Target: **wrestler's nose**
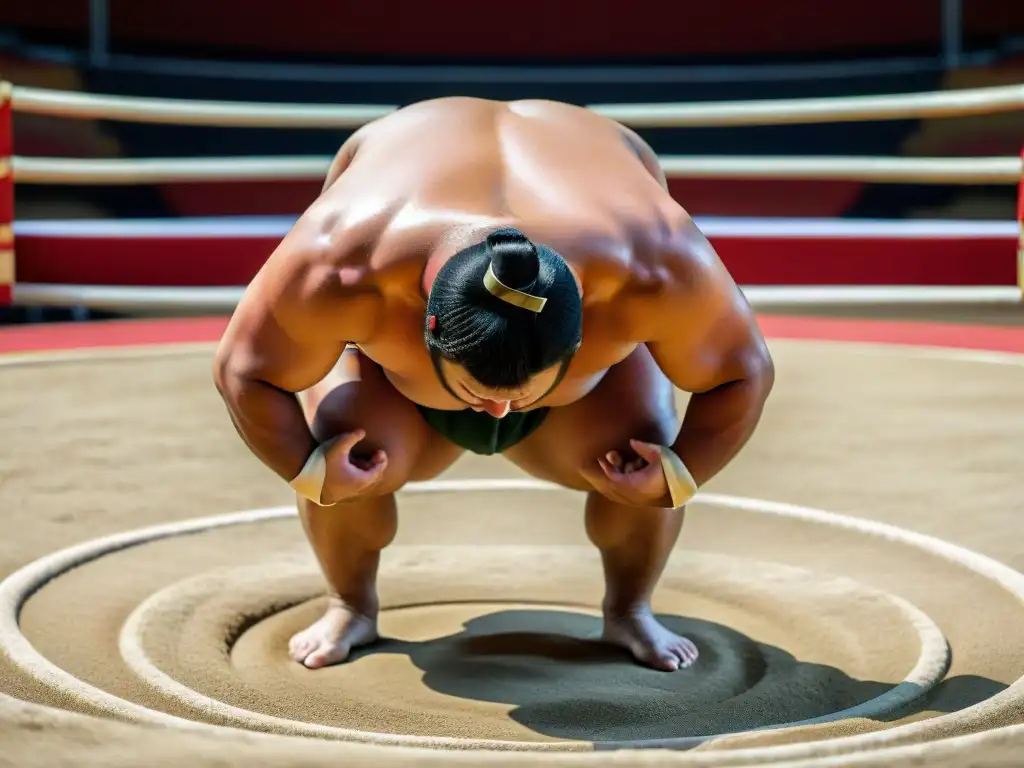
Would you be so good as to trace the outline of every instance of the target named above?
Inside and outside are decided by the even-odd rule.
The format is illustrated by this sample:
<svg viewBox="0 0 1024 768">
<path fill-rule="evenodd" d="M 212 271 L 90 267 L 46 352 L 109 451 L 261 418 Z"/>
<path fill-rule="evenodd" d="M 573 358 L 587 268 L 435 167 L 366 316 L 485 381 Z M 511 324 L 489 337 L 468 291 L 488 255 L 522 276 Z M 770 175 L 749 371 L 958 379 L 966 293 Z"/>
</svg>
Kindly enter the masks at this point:
<svg viewBox="0 0 1024 768">
<path fill-rule="evenodd" d="M 490 416 L 501 419 L 509 413 L 511 406 L 511 402 L 507 400 L 501 401 L 486 400 L 482 402 L 484 409 Z"/>
</svg>

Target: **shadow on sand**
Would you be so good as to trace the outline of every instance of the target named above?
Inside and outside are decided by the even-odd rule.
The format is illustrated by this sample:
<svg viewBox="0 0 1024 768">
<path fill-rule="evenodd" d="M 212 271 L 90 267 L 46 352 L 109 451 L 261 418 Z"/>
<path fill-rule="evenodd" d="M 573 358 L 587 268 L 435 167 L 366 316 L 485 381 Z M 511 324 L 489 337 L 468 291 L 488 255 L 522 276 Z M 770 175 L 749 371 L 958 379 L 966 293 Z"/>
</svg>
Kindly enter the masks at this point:
<svg viewBox="0 0 1024 768">
<path fill-rule="evenodd" d="M 800 661 L 780 648 L 759 643 L 727 627 L 711 622 L 671 615 L 658 615 L 665 626 L 695 641 L 701 656 L 693 667 L 668 674 L 637 665 L 627 653 L 599 642 L 600 620 L 592 616 L 557 610 L 504 610 L 473 619 L 457 634 L 420 643 L 384 639 L 353 654 L 353 660 L 379 653 L 404 654 L 424 673 L 423 683 L 436 692 L 465 699 L 512 705 L 511 718 L 538 733 L 557 738 L 596 741 L 656 740 L 732 733 L 827 715 L 877 697 L 893 687 L 888 683 L 854 679 L 838 668 Z M 987 698 L 1007 686 L 984 678 L 961 677 L 948 679 L 907 709 L 878 716 L 878 720 L 893 719 L 924 710 L 953 711 Z"/>
</svg>

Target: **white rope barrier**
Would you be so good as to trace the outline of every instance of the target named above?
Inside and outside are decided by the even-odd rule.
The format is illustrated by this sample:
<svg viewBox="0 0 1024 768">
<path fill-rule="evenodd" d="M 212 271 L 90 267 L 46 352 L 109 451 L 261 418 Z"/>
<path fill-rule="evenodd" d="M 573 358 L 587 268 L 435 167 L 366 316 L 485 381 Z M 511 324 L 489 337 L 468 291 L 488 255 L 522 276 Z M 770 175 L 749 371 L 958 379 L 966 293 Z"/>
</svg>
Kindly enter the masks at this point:
<svg viewBox="0 0 1024 768">
<path fill-rule="evenodd" d="M 591 110 L 633 127 L 740 126 L 909 119 L 981 115 L 1024 109 L 1024 84 L 947 91 L 868 96 L 691 103 L 590 105 Z M 184 125 L 213 125 L 225 127 L 336 128 L 357 127 L 396 110 L 393 105 L 330 105 L 210 101 L 89 94 L 16 86 L 11 97 L 15 112 L 71 118 L 101 119 Z"/>
<path fill-rule="evenodd" d="M 966 184 L 1018 184 L 1024 168 L 1020 157 L 924 158 L 889 157 L 707 157 L 666 156 L 660 160 L 667 176 L 693 179 L 732 178 L 753 179 L 840 180 L 885 183 Z"/>
<path fill-rule="evenodd" d="M 212 158 L 81 159 L 32 157 L 12 157 L 15 183 L 38 184 L 99 184 L 122 185 L 181 182 L 300 180 L 322 180 L 328 171 L 332 158 L 327 156 L 282 156 L 276 157 Z"/>
<path fill-rule="evenodd" d="M 1024 109 L 1024 84 L 949 91 L 867 96 L 680 104 L 629 104 L 597 106 L 593 109 L 601 114 L 634 127 L 739 126 L 823 123 L 950 117 L 991 114 Z"/>
<path fill-rule="evenodd" d="M 696 215 L 692 219 L 706 237 L 775 239 L 802 238 L 842 239 L 846 238 L 900 240 L 939 239 L 1003 239 L 1016 242 L 1021 226 L 1016 220 L 848 219 L 839 218 L 727 217 Z M 236 216 L 167 217 L 136 219 L 37 219 L 16 221 L 13 226 L 14 237 L 45 237 L 124 239 L 224 238 L 251 239 L 284 238 L 300 218 L 298 214 L 261 216 L 244 214 Z"/>
<path fill-rule="evenodd" d="M 231 313 L 245 290 L 241 287 L 143 287 L 16 283 L 14 287 L 14 303 L 21 306 L 76 307 L 114 311 L 188 314 Z M 1010 286 L 740 286 L 753 307 L 843 305 L 919 304 L 1002 304 L 1020 306 L 1021 289 Z"/>
<path fill-rule="evenodd" d="M 14 304 L 22 306 L 64 307 L 78 306 L 101 310 L 138 312 L 144 311 L 185 313 L 230 312 L 234 310 L 245 289 L 241 287 L 191 287 L 119 286 L 15 283 L 13 290 Z"/>
<path fill-rule="evenodd" d="M 228 127 L 315 128 L 352 128 L 360 126 L 395 110 L 394 106 L 350 105 L 280 104 L 238 101 L 233 102 L 137 97 L 79 93 L 21 86 L 15 86 L 12 93 L 12 109 L 16 112 L 67 118 L 116 120 L 133 122 Z"/>
<path fill-rule="evenodd" d="M 665 156 L 660 159 L 667 176 L 694 179 L 731 178 L 754 179 L 840 180 L 885 183 L 971 184 L 1016 184 L 1020 182 L 1024 168 L 1020 157 L 922 158 L 876 157 L 757 157 Z M 82 159 L 27 157 L 13 157 L 14 181 L 27 184 L 98 184 L 121 185 L 184 182 L 300 180 L 322 180 L 333 159 L 328 156 L 277 157 L 102 159 Z"/>
</svg>

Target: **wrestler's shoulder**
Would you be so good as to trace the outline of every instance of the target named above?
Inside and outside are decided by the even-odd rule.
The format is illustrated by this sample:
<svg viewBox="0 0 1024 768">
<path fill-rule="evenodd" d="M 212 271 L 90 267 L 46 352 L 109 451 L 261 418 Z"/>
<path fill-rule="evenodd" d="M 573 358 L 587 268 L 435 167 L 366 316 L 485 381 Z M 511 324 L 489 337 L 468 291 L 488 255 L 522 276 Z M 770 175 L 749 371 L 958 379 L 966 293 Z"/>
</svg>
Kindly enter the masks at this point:
<svg viewBox="0 0 1024 768">
<path fill-rule="evenodd" d="M 621 276 L 620 298 L 650 307 L 660 303 L 685 301 L 698 308 L 703 300 L 714 300 L 715 295 L 731 292 L 734 286 L 732 279 L 709 242 L 689 216 L 684 212 L 660 222 L 661 226 L 652 228 L 640 236 L 633 237 L 632 241 L 617 259 L 617 270 Z"/>
<path fill-rule="evenodd" d="M 322 206 L 313 205 L 295 224 L 264 264 L 247 291 L 281 308 L 302 309 L 302 314 L 317 314 L 343 300 L 348 303 L 358 299 L 362 303 L 371 299 L 376 291 L 373 246 L 378 237 L 379 226 L 372 222 L 367 227 L 346 227 L 340 214 Z"/>
<path fill-rule="evenodd" d="M 370 210 L 362 210 L 352 204 L 352 200 L 334 189 L 328 189 L 302 214 L 281 242 L 272 258 L 280 260 L 285 268 L 303 269 L 316 271 L 322 268 L 370 268 L 376 246 L 389 229 L 395 214 L 405 203 L 396 197 L 392 202 L 381 202 Z"/>
</svg>

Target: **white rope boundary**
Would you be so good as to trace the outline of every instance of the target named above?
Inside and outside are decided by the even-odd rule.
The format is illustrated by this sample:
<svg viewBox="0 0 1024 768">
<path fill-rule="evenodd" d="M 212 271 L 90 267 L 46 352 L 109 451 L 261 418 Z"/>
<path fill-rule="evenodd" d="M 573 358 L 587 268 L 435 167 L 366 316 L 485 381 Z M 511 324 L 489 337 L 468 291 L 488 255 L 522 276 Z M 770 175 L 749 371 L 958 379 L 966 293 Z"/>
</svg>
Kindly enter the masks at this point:
<svg viewBox="0 0 1024 768">
<path fill-rule="evenodd" d="M 245 287 L 154 287 L 16 283 L 13 287 L 13 303 L 20 306 L 65 307 L 81 307 L 118 311 L 175 313 L 232 312 L 243 295 Z M 740 286 L 748 302 L 754 307 L 789 306 L 915 304 L 970 305 L 974 304 L 1019 306 L 1021 302 L 1021 288 L 1014 286 L 821 286 Z"/>
<path fill-rule="evenodd" d="M 1024 84 L 944 91 L 865 96 L 692 103 L 590 105 L 593 111 L 633 127 L 743 126 L 927 118 L 993 114 L 1024 108 Z M 70 118 L 231 127 L 326 128 L 357 127 L 396 110 L 396 105 L 337 105 L 210 101 L 87 94 L 15 85 L 12 90 L 12 107 L 16 112 Z"/>
<path fill-rule="evenodd" d="M 670 104 L 594 105 L 591 110 L 634 127 L 756 125 L 944 117 L 1012 111 L 1024 108 L 1024 84 L 959 90 L 877 96 Z M 88 94 L 20 86 L 11 88 L 12 107 L 16 112 L 64 117 L 198 125 L 332 128 L 360 126 L 398 109 L 391 105 L 330 105 L 203 101 Z M 669 177 L 857 181 L 881 183 L 1019 184 L 1024 174 L 1021 157 L 927 158 L 867 157 L 718 157 L 666 156 L 659 159 Z M 91 159 L 16 157 L 11 162 L 14 181 L 26 184 L 132 184 L 221 181 L 321 180 L 329 167 L 332 157 L 300 156 L 296 157 Z M 124 288 L 109 286 L 28 285 L 16 287 L 17 301 L 28 305 L 48 303 L 114 308 L 149 307 L 212 309 L 230 308 L 238 301 L 235 289 Z M 755 302 L 788 303 L 986 302 L 1019 301 L 1019 290 L 1001 287 L 932 289 L 927 287 L 857 288 L 814 287 L 808 288 L 752 288 Z"/>
<path fill-rule="evenodd" d="M 851 156 L 786 157 L 741 156 L 662 156 L 659 162 L 669 178 L 706 179 L 828 180 L 891 183 L 1017 185 L 1024 175 L 1024 165 L 1020 156 L 943 158 Z M 329 156 L 142 158 L 88 159 L 16 156 L 12 158 L 13 178 L 18 184 L 107 185 L 132 185 L 162 183 L 243 181 L 323 180 L 333 159 Z"/>
<path fill-rule="evenodd" d="M 19 627 L 19 614 L 27 599 L 51 580 L 72 569 L 109 553 L 145 542 L 239 524 L 276 519 L 295 512 L 290 507 L 259 510 L 174 522 L 110 535 L 59 550 L 26 565 L 0 582 L 0 648 L 15 667 L 50 687 L 64 692 L 65 696 L 132 721 L 149 722 L 191 730 L 220 731 L 225 727 L 202 723 L 151 710 L 97 688 L 53 664 L 35 649 Z M 787 503 L 707 493 L 701 494 L 693 501 L 798 520 L 854 532 L 909 546 L 973 572 L 1000 586 L 1024 606 L 1024 574 L 984 555 L 931 536 L 884 523 Z M 954 712 L 884 730 L 833 739 L 758 748 L 744 748 L 702 755 L 699 763 L 737 763 L 746 760 L 768 762 L 822 757 L 903 745 L 909 741 L 927 739 L 929 732 L 969 715 L 983 716 L 994 706 L 1010 706 L 1024 694 L 1024 677 L 982 702 Z M 417 493 L 499 490 L 565 490 L 555 485 L 531 479 L 462 479 L 409 483 L 404 491 Z"/>
<path fill-rule="evenodd" d="M 763 218 L 695 215 L 693 221 L 707 237 L 803 238 L 822 239 L 849 238 L 919 239 L 924 238 L 959 239 L 996 238 L 1016 241 L 1020 233 L 1020 223 L 1014 220 L 894 219 L 790 218 L 775 217 Z M 154 238 L 171 239 L 180 237 L 227 238 L 277 238 L 286 236 L 299 219 L 298 215 L 243 215 L 239 216 L 181 217 L 134 219 L 39 219 L 15 221 L 13 225 L 14 237 L 103 238 Z"/>
</svg>

